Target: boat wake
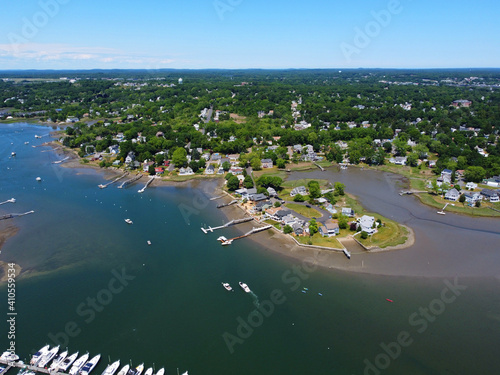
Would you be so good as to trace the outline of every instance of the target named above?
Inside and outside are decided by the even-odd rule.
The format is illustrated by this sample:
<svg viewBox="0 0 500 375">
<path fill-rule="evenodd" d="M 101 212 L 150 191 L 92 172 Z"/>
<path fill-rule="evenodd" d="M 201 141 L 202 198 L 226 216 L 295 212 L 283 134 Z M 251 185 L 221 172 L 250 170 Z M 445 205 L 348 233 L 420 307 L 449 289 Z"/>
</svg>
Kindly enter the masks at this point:
<svg viewBox="0 0 500 375">
<path fill-rule="evenodd" d="M 250 292 L 251 295 L 254 300 L 253 304 L 258 308 L 260 307 L 260 304 L 258 296 L 253 292 Z"/>
</svg>

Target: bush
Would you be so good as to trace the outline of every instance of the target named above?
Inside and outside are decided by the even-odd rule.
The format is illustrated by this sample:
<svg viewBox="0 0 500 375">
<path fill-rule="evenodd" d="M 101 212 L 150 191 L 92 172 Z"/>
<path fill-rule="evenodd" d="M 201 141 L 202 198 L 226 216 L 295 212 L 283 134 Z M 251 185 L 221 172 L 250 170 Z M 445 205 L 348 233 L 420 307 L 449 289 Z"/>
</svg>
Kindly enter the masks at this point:
<svg viewBox="0 0 500 375">
<path fill-rule="evenodd" d="M 305 198 L 300 194 L 298 194 L 294 196 L 293 201 L 296 202 L 304 202 L 305 200 Z"/>
<path fill-rule="evenodd" d="M 283 230 L 285 234 L 289 234 L 293 232 L 293 228 L 289 225 L 286 225 L 283 229 Z"/>
<path fill-rule="evenodd" d="M 350 231 L 356 231 L 357 229 L 357 224 L 353 222 L 353 223 L 350 224 Z"/>
<path fill-rule="evenodd" d="M 281 203 L 278 201 L 277 200 L 274 204 L 274 207 L 281 207 Z"/>
<path fill-rule="evenodd" d="M 481 202 L 480 201 L 476 201 L 475 203 L 475 207 L 479 208 L 480 206 L 481 208 Z"/>
<path fill-rule="evenodd" d="M 368 237 L 368 236 L 367 232 L 363 231 L 361 233 L 361 238 L 363 239 L 367 239 Z"/>
</svg>

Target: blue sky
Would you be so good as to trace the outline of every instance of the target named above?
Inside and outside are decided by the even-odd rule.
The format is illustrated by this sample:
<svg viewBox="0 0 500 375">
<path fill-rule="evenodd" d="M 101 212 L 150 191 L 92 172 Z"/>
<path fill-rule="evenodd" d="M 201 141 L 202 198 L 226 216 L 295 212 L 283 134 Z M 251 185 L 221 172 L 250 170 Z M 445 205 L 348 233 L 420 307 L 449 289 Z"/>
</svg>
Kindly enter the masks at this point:
<svg viewBox="0 0 500 375">
<path fill-rule="evenodd" d="M 470 1 L 390 0 L 355 0 L 349 1 L 321 0 L 145 0 L 141 1 L 117 0 L 26 0 L 18 1 L 0 0 L 3 15 L 0 27 L 0 69 L 64 69 L 123 68 L 151 69 L 160 68 L 353 68 L 431 68 L 500 67 L 500 23 L 498 19 L 500 4 L 497 0 Z"/>
</svg>

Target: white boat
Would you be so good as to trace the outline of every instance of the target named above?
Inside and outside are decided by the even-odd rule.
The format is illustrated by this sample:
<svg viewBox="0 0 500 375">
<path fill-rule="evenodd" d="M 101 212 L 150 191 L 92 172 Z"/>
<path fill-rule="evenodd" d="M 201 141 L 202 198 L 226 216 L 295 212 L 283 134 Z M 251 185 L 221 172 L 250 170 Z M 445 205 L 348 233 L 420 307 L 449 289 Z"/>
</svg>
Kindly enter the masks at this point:
<svg viewBox="0 0 500 375">
<path fill-rule="evenodd" d="M 13 152 L 12 151 L 11 156 L 15 157 L 13 156 L 16 156 L 16 152 Z"/>
<path fill-rule="evenodd" d="M 153 367 L 152 369 L 151 367 L 147 369 L 144 375 L 153 375 Z"/>
<path fill-rule="evenodd" d="M 247 293 L 250 293 L 251 291 L 247 284 L 243 283 L 244 282 L 239 282 L 240 287 Z"/>
<path fill-rule="evenodd" d="M 150 240 L 148 240 L 147 243 L 149 245 L 151 245 L 152 244 Z"/>
<path fill-rule="evenodd" d="M 118 375 L 126 375 L 128 372 L 130 368 L 130 367 L 128 364 L 124 366 L 117 374 Z"/>
<path fill-rule="evenodd" d="M 144 369 L 144 364 L 141 364 L 134 369 L 130 369 L 127 374 L 130 375 L 141 375 Z"/>
<path fill-rule="evenodd" d="M 162 368 L 154 375 L 164 375 L 165 371 L 165 370 L 166 369 Z"/>
<path fill-rule="evenodd" d="M 73 363 L 77 358 L 79 353 L 78 351 L 70 356 L 65 358 L 62 362 L 56 369 L 53 370 L 57 371 L 60 370 L 61 372 L 65 372 Z"/>
<path fill-rule="evenodd" d="M 43 138 L 41 136 L 37 135 L 35 135 L 35 138 L 39 139 Z"/>
<path fill-rule="evenodd" d="M 38 182 L 42 181 L 41 177 L 36 177 L 36 181 L 40 181 Z"/>
<path fill-rule="evenodd" d="M 223 287 L 228 291 L 233 291 L 233 290 L 229 283 L 222 283 Z"/>
<path fill-rule="evenodd" d="M 19 356 L 16 355 L 16 354 L 9 351 L 5 351 L 0 357 L 0 360 L 7 362 L 13 362 L 19 360 Z"/>
<path fill-rule="evenodd" d="M 40 360 L 37 365 L 38 367 L 45 368 L 45 367 L 57 354 L 59 350 L 59 345 L 50 350 L 49 352 L 42 356 Z"/>
<path fill-rule="evenodd" d="M 30 361 L 31 366 L 32 365 L 35 365 L 40 361 L 41 357 L 47 353 L 48 353 L 50 346 L 48 345 L 46 345 L 33 355 Z"/>
<path fill-rule="evenodd" d="M 126 220 L 125 218 L 125 222 L 128 224 L 133 224 L 133 221 L 131 219 L 127 218 Z"/>
<path fill-rule="evenodd" d="M 99 361 L 101 357 L 101 355 L 99 354 L 95 356 L 85 364 L 82 368 L 79 373 L 82 375 L 88 375 L 95 367 Z"/>
<path fill-rule="evenodd" d="M 64 360 L 67 356 L 68 355 L 68 351 L 64 351 L 53 361 L 49 368 L 49 370 L 55 370 Z"/>
<path fill-rule="evenodd" d="M 113 374 L 117 371 L 120 364 L 120 360 L 118 360 L 113 363 L 107 366 L 107 367 L 103 373 L 101 374 L 104 375 L 115 375 Z"/>
<path fill-rule="evenodd" d="M 89 357 L 89 353 L 86 353 L 75 361 L 72 366 L 69 372 L 70 375 L 76 375 L 84 365 L 88 359 Z"/>
</svg>

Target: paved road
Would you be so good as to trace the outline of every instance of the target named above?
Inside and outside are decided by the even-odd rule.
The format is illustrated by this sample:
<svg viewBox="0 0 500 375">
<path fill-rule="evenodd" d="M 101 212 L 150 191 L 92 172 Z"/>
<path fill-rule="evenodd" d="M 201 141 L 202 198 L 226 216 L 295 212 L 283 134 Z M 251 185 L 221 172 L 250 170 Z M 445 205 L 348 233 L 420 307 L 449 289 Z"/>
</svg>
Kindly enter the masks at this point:
<svg viewBox="0 0 500 375">
<path fill-rule="evenodd" d="M 307 205 L 321 213 L 322 217 L 317 217 L 317 222 L 319 222 L 323 223 L 330 219 L 331 215 L 332 214 L 328 211 L 323 209 L 317 206 L 311 205 L 308 204 L 310 203 L 304 202 L 284 201 L 281 203 L 292 203 L 301 205 L 305 206 Z M 302 220 L 306 221 L 310 221 L 310 219 L 300 214 L 289 208 L 285 207 L 283 208 L 293 211 L 294 215 L 295 216 Z"/>
</svg>

